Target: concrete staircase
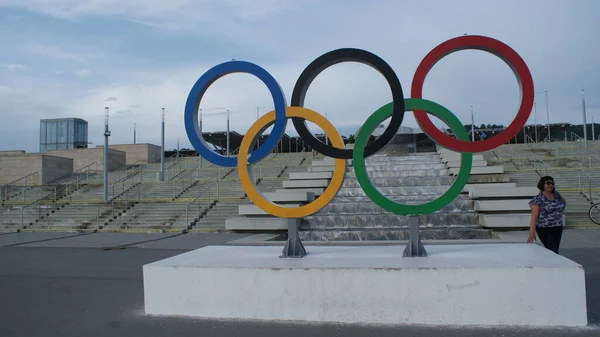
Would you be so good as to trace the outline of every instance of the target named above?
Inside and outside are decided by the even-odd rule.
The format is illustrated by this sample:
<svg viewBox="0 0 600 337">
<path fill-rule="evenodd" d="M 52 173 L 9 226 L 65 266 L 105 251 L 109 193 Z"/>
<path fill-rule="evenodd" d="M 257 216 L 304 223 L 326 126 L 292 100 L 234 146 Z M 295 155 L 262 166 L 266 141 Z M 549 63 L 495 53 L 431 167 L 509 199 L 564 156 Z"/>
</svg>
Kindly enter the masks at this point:
<svg viewBox="0 0 600 337">
<path fill-rule="evenodd" d="M 600 158 L 600 152 L 599 143 L 590 142 L 591 152 L 584 151 L 581 146 L 572 142 L 548 142 L 535 144 L 513 144 L 501 146 L 497 149 L 483 153 L 487 161 L 499 165 L 505 165 L 505 172 L 518 187 L 532 187 L 537 192 L 536 186 L 541 176 L 550 175 L 554 177 L 557 188 L 567 201 L 567 207 L 565 211 L 565 222 L 567 227 L 594 226 L 589 219 L 588 214 L 589 207 L 593 201 L 600 201 L 600 184 L 597 184 L 590 179 L 600 182 L 600 162 L 594 158 Z M 529 222 L 530 210 L 527 204 L 529 198 L 524 198 L 520 204 L 513 203 L 513 206 L 503 210 L 504 213 L 512 213 L 514 223 L 520 223 L 520 227 L 527 227 Z"/>
</svg>

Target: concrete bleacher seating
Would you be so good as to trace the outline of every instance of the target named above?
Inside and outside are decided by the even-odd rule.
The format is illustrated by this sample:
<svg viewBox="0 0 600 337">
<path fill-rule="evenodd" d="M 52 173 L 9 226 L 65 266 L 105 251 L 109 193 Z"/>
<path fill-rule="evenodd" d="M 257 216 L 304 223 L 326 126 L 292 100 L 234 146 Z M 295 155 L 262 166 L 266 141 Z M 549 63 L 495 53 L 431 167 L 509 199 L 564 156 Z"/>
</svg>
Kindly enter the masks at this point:
<svg viewBox="0 0 600 337">
<path fill-rule="evenodd" d="M 240 185 L 236 168 L 226 168 L 215 166 L 205 161 L 200 169 L 198 157 L 176 157 L 165 160 L 165 181 L 159 181 L 160 163 L 137 163 L 125 165 L 109 173 L 109 203 L 104 202 L 103 172 L 80 172 L 57 179 L 52 186 L 12 186 L 3 190 L 0 208 L 0 230 L 58 230 L 143 231 L 225 230 L 225 220 L 238 212 L 239 204 L 250 204 Z M 255 165 L 254 174 L 257 187 L 261 192 L 273 192 L 280 187 L 290 172 L 305 172 L 313 157 L 308 153 L 288 154 L 272 154 Z M 56 186 L 61 187 L 68 186 L 68 199 L 64 193 L 56 193 L 57 200 L 39 200 L 41 195 L 52 194 Z M 23 221 L 21 221 L 21 208 L 28 205 L 23 212 Z"/>
</svg>

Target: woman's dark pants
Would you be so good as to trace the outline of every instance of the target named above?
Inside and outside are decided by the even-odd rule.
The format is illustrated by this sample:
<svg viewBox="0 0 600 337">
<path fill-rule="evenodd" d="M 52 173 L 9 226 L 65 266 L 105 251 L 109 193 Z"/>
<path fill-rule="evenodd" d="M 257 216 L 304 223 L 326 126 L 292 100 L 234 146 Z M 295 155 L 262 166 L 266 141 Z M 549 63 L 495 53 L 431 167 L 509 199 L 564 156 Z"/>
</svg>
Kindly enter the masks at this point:
<svg viewBox="0 0 600 337">
<path fill-rule="evenodd" d="M 536 231 L 539 238 L 543 244 L 545 248 L 549 249 L 557 254 L 559 253 L 559 248 L 562 236 L 563 228 L 561 225 L 556 227 L 536 227 Z"/>
</svg>

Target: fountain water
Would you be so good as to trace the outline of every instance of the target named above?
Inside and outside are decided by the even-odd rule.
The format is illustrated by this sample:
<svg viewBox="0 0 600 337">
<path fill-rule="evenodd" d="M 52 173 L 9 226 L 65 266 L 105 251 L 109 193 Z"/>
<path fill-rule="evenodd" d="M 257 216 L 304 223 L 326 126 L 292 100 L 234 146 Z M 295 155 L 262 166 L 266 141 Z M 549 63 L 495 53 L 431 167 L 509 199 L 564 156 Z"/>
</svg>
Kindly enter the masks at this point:
<svg viewBox="0 0 600 337">
<path fill-rule="evenodd" d="M 353 170 L 350 167 L 343 185 L 334 199 L 317 213 L 306 218 L 302 225 L 300 235 L 302 240 L 321 241 L 408 240 L 408 231 L 409 217 L 393 214 L 383 209 L 368 198 L 358 183 Z M 405 204 L 422 204 L 438 198 L 449 189 L 455 178 L 449 175 L 438 154 L 432 152 L 395 156 L 385 155 L 373 155 L 366 160 L 367 170 L 373 184 L 384 195 L 390 199 Z M 433 214 L 419 215 L 419 224 L 421 231 L 421 238 L 425 240 L 438 239 L 480 239 L 491 238 L 491 233 L 478 225 L 478 214 L 474 211 L 472 203 L 466 195 L 460 195 L 451 203 Z"/>
</svg>

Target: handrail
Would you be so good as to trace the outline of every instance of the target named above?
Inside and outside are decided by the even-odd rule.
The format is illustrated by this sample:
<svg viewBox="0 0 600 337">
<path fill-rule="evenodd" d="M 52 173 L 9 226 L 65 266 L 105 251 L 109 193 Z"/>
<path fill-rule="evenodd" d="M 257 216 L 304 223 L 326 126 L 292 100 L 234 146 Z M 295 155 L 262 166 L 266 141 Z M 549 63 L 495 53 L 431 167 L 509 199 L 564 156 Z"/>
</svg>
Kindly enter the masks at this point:
<svg viewBox="0 0 600 337">
<path fill-rule="evenodd" d="M 216 181 L 209 185 L 206 189 L 201 192 L 189 203 L 185 206 L 185 212 L 186 226 L 189 226 L 189 207 L 193 205 L 193 204 L 197 202 L 197 217 L 199 217 L 200 213 L 199 209 L 200 207 L 199 201 L 200 197 L 207 193 L 208 193 L 208 205 L 210 208 L 210 205 L 213 201 L 210 197 L 210 191 L 215 185 L 216 183 L 217 191 L 216 200 L 213 200 L 218 202 L 220 193 L 219 188 L 219 180 L 216 180 Z"/>
<path fill-rule="evenodd" d="M 34 175 L 38 174 L 39 176 L 39 171 L 27 175 L 14 181 L 13 181 L 1 186 L 0 187 L 4 187 L 9 185 L 13 185 L 17 182 L 24 179 L 27 180 L 27 178 L 33 175 Z"/>
<path fill-rule="evenodd" d="M 508 145 L 507 146 L 509 150 L 509 158 L 510 160 L 517 169 L 520 170 L 522 167 L 522 156 L 518 151 L 514 150 L 512 146 Z M 513 153 L 518 160 L 518 165 L 513 159 Z"/>
<path fill-rule="evenodd" d="M 39 178 L 39 171 L 27 175 L 23 177 L 11 182 L 4 185 L 0 186 L 0 201 L 4 201 L 8 200 L 8 188 L 12 186 L 14 188 L 18 187 L 16 183 L 22 180 L 25 180 L 25 185 L 21 186 L 22 185 L 18 185 L 23 188 L 22 189 L 21 193 L 23 194 L 23 199 L 24 197 L 26 187 L 29 186 L 27 181 L 29 177 L 33 176 L 34 175 L 38 175 L 38 180 Z M 34 186 L 36 185 L 31 185 Z"/>
<path fill-rule="evenodd" d="M 97 170 L 97 162 L 94 162 L 81 168 L 72 172 L 72 176 L 73 175 L 84 169 L 88 168 L 93 165 L 95 164 L 96 166 L 96 172 Z"/>
<path fill-rule="evenodd" d="M 175 198 L 176 192 L 175 193 L 175 188 L 176 184 L 181 183 L 181 189 L 178 193 L 182 193 L 185 188 L 184 185 L 184 179 L 188 177 L 189 176 L 193 181 L 192 176 L 192 174 L 196 171 L 198 172 L 196 181 L 197 180 L 199 180 L 199 173 L 200 169 L 199 167 L 195 167 L 183 175 L 172 182 L 172 194 L 173 192 L 172 198 Z"/>
<path fill-rule="evenodd" d="M 68 194 L 70 199 L 68 200 L 72 201 L 72 194 L 67 192 L 71 190 L 72 185 L 68 184 L 58 189 L 56 185 L 51 186 L 54 187 L 54 192 L 48 194 L 40 198 L 33 202 L 21 207 L 21 226 L 23 226 L 24 218 L 24 210 L 29 207 L 35 204 L 40 203 L 39 207 L 38 208 L 38 220 L 41 216 L 41 201 L 46 200 L 47 200 L 48 196 L 53 196 L 52 203 L 54 208 L 56 205 L 58 197 L 58 192 L 63 190 L 67 190 L 66 194 Z"/>
<path fill-rule="evenodd" d="M 584 140 L 584 138 L 573 132 L 571 132 L 570 137 L 571 135 L 571 140 L 572 142 L 574 138 L 576 139 L 583 140 Z M 576 136 L 574 137 L 572 136 Z"/>
<path fill-rule="evenodd" d="M 583 190 L 581 184 L 581 174 L 583 173 L 585 177 L 589 180 L 589 199 L 591 203 L 594 203 L 593 198 L 592 189 L 591 184 L 592 186 L 592 182 L 596 184 L 596 186 L 600 187 L 600 183 L 584 171 L 582 169 L 578 169 L 579 175 L 579 191 L 583 196 Z"/>
</svg>

